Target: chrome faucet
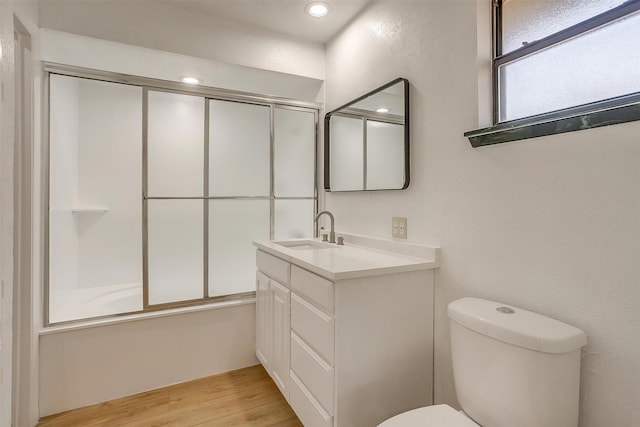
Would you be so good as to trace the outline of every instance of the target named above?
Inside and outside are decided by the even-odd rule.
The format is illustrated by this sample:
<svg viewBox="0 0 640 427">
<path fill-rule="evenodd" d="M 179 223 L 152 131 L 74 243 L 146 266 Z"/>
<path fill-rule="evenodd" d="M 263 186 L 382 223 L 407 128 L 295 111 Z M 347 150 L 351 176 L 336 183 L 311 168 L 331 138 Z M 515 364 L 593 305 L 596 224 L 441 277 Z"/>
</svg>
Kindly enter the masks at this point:
<svg viewBox="0 0 640 427">
<path fill-rule="evenodd" d="M 336 243 L 335 233 L 334 222 L 334 217 L 332 213 L 328 211 L 323 211 L 319 213 L 316 216 L 314 221 L 316 225 L 316 229 L 317 231 L 317 226 L 318 220 L 321 215 L 326 214 L 329 216 L 330 220 L 330 227 L 329 243 Z"/>
</svg>

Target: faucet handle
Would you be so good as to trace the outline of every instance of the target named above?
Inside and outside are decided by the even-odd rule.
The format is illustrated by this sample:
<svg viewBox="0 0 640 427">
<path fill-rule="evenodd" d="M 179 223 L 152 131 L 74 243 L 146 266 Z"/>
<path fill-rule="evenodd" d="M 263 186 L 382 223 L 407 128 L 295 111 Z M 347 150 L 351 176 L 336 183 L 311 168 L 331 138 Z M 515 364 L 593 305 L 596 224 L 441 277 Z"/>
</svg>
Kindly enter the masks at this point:
<svg viewBox="0 0 640 427">
<path fill-rule="evenodd" d="M 344 245 L 344 238 L 343 236 L 339 236 L 338 238 L 337 236 L 337 245 Z"/>
<path fill-rule="evenodd" d="M 323 235 L 322 233 L 322 242 L 328 242 L 328 234 L 324 233 Z"/>
</svg>

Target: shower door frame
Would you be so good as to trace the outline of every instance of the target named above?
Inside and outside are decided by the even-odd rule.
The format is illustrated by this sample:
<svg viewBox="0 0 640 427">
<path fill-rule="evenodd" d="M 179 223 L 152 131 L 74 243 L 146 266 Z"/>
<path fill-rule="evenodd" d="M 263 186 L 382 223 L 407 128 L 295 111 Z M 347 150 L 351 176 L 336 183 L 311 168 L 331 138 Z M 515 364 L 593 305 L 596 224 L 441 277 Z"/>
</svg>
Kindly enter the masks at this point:
<svg viewBox="0 0 640 427">
<path fill-rule="evenodd" d="M 210 297 L 208 288 L 209 276 L 208 260 L 209 242 L 208 227 L 209 200 L 270 200 L 270 239 L 274 239 L 275 227 L 275 200 L 313 200 L 313 215 L 318 213 L 318 158 L 319 118 L 322 111 L 322 104 L 311 102 L 211 87 L 193 86 L 183 83 L 53 63 L 43 61 L 43 144 L 42 148 L 43 170 L 43 255 L 43 296 L 44 326 L 55 326 L 158 311 L 162 310 L 207 304 L 251 300 L 255 298 L 255 291 Z M 143 306 L 141 310 L 50 323 L 49 315 L 50 293 L 49 225 L 50 217 L 50 75 L 58 75 L 134 86 L 142 88 L 142 133 L 141 137 L 142 149 L 142 174 L 141 178 L 142 194 L 142 272 Z M 148 185 L 148 91 L 164 92 L 202 97 L 205 103 L 204 142 L 204 195 L 196 197 L 149 197 L 147 193 Z M 211 100 L 235 102 L 264 106 L 269 108 L 270 142 L 269 196 L 210 196 L 208 188 L 209 156 L 209 108 Z M 149 304 L 148 255 L 148 213 L 147 200 L 177 199 L 203 200 L 203 298 L 156 304 Z M 274 167 L 275 149 L 275 109 L 284 109 L 312 113 L 314 117 L 314 185 L 313 196 L 303 197 L 275 197 Z"/>
</svg>

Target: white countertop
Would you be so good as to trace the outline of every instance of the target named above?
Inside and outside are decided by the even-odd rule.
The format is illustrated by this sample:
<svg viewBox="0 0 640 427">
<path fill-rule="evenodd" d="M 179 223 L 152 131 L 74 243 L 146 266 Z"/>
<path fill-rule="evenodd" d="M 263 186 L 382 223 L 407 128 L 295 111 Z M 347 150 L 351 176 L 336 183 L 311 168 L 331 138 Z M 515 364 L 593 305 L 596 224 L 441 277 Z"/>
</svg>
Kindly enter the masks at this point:
<svg viewBox="0 0 640 427">
<path fill-rule="evenodd" d="M 325 244 L 331 248 L 296 249 L 283 246 L 273 241 L 253 241 L 254 246 L 265 252 L 306 269 L 333 281 L 362 277 L 375 276 L 396 273 L 432 269 L 438 267 L 437 253 L 438 249 L 415 244 L 339 233 L 345 237 L 345 245 Z M 349 243 L 355 241 L 362 244 Z M 311 239 L 298 239 L 302 241 Z"/>
</svg>

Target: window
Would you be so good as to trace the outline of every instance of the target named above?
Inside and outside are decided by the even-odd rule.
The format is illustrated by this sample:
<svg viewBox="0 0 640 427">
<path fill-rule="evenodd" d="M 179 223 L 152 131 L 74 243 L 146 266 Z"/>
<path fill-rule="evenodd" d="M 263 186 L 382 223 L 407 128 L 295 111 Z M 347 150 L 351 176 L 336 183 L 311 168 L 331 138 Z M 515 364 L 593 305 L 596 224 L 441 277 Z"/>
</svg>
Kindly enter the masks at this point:
<svg viewBox="0 0 640 427">
<path fill-rule="evenodd" d="M 495 125 L 491 128 L 467 133 L 470 139 L 480 136 L 490 136 L 474 141 L 480 145 L 509 141 L 636 120 L 640 120 L 640 71 L 640 0 L 494 0 L 493 119 Z"/>
</svg>

